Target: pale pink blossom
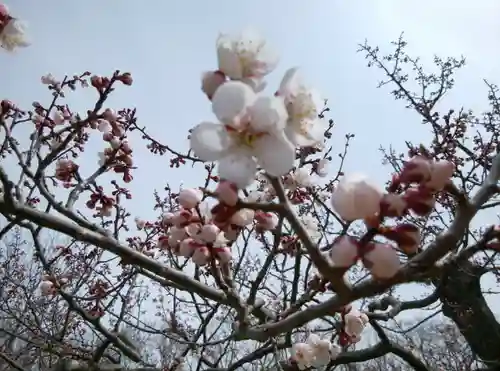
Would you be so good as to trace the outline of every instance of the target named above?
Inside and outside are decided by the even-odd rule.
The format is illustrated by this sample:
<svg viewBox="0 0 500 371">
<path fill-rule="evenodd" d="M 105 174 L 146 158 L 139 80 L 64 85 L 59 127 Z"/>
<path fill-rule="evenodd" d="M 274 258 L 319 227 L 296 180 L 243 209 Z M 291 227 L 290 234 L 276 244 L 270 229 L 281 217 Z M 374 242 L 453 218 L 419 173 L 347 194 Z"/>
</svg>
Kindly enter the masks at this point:
<svg viewBox="0 0 500 371">
<path fill-rule="evenodd" d="M 174 218 L 173 222 L 175 226 L 179 227 L 183 227 L 192 217 L 192 214 L 190 210 L 186 209 L 182 209 L 182 210 L 176 212 Z"/>
<path fill-rule="evenodd" d="M 233 183 L 226 180 L 221 180 L 218 184 L 216 188 L 215 193 L 220 201 L 224 203 L 229 206 L 235 206 L 238 201 L 238 190 L 237 186 Z"/>
<path fill-rule="evenodd" d="M 349 313 L 345 314 L 344 319 L 344 332 L 352 338 L 353 337 L 360 336 L 367 324 L 367 319 L 366 315 L 363 316 L 358 310 L 353 309 Z"/>
<path fill-rule="evenodd" d="M 255 211 L 251 209 L 239 209 L 231 218 L 231 223 L 240 227 L 244 227 L 251 224 L 253 221 L 255 215 Z"/>
<path fill-rule="evenodd" d="M 52 119 L 54 123 L 54 125 L 60 125 L 64 123 L 65 119 L 63 115 L 60 111 L 56 110 L 55 110 L 52 115 Z"/>
<path fill-rule="evenodd" d="M 397 217 L 403 216 L 407 208 L 407 203 L 402 195 L 392 193 L 388 193 L 383 196 L 381 203 L 382 207 L 384 210 L 384 216 Z"/>
<path fill-rule="evenodd" d="M 380 205 L 383 195 L 382 190 L 365 176 L 358 174 L 343 177 L 332 193 L 331 203 L 333 208 L 343 220 L 352 221 L 371 217 L 380 212 Z"/>
<path fill-rule="evenodd" d="M 211 243 L 215 242 L 220 231 L 220 229 L 215 225 L 211 223 L 202 226 L 201 230 L 199 234 L 199 238 L 206 243 Z"/>
<path fill-rule="evenodd" d="M 279 220 L 277 215 L 273 213 L 269 212 L 262 212 L 260 211 L 255 214 L 255 218 L 258 227 L 264 230 L 272 230 L 276 228 Z"/>
<path fill-rule="evenodd" d="M 321 177 L 326 177 L 328 174 L 328 166 L 330 162 L 328 159 L 324 158 L 318 161 L 316 168 L 316 173 Z"/>
<path fill-rule="evenodd" d="M 321 339 L 318 335 L 314 334 L 310 334 L 307 340 L 307 342 L 313 349 L 314 356 L 313 365 L 318 368 L 326 365 L 330 362 L 331 358 L 331 353 L 332 345 L 329 341 L 325 339 Z"/>
<path fill-rule="evenodd" d="M 196 248 L 191 258 L 194 264 L 201 266 L 206 265 L 210 260 L 210 253 L 207 247 L 205 246 L 201 246 Z"/>
<path fill-rule="evenodd" d="M 181 206 L 186 209 L 190 209 L 195 207 L 198 206 L 201 201 L 203 197 L 203 192 L 199 189 L 192 188 L 190 189 L 185 189 L 181 190 L 178 197 L 178 201 Z"/>
<path fill-rule="evenodd" d="M 134 218 L 134 221 L 138 230 L 142 230 L 145 226 L 146 225 L 146 221 L 143 220 L 138 217 Z"/>
<path fill-rule="evenodd" d="M 197 249 L 198 248 L 198 244 L 191 238 L 185 238 L 180 244 L 179 251 L 180 255 L 186 258 L 188 258 L 192 256 L 196 248 Z"/>
<path fill-rule="evenodd" d="M 55 85 L 59 84 L 59 81 L 50 73 L 47 74 L 41 77 L 41 80 L 42 84 L 49 85 Z"/>
<path fill-rule="evenodd" d="M 106 108 L 103 114 L 104 119 L 110 122 L 114 122 L 117 121 L 118 117 L 117 113 L 112 109 L 110 108 Z"/>
<path fill-rule="evenodd" d="M 97 128 L 99 132 L 103 133 L 107 133 L 111 132 L 112 128 L 108 120 L 100 119 L 98 122 Z"/>
<path fill-rule="evenodd" d="M 170 212 L 167 212 L 162 215 L 162 224 L 165 226 L 172 226 L 175 218 L 175 214 Z"/>
<path fill-rule="evenodd" d="M 396 274 L 400 267 L 401 263 L 396 251 L 389 244 L 377 243 L 373 243 L 371 248 L 363 257 L 364 264 L 374 277 L 380 279 L 385 279 L 390 278 Z"/>
<path fill-rule="evenodd" d="M 218 87 L 222 85 L 226 80 L 226 76 L 220 71 L 211 71 L 209 72 L 205 72 L 202 76 L 202 82 L 201 87 L 202 91 L 206 94 L 209 99 L 212 99 L 213 96 Z"/>
<path fill-rule="evenodd" d="M 230 248 L 228 247 L 217 247 L 219 248 L 214 248 L 214 250 L 218 259 L 223 263 L 227 263 L 231 261 L 232 259 L 232 253 Z"/>
<path fill-rule="evenodd" d="M 352 266 L 356 261 L 358 257 L 358 246 L 356 241 L 353 237 L 349 236 L 341 236 L 336 239 L 333 243 L 330 252 L 330 257 L 332 262 L 334 266 L 347 268 Z"/>
<path fill-rule="evenodd" d="M 296 362 L 299 369 L 302 370 L 312 367 L 315 355 L 314 354 L 314 349 L 309 344 L 305 343 L 297 343 L 292 345 L 292 359 Z"/>
<path fill-rule="evenodd" d="M 450 180 L 454 173 L 455 169 L 455 165 L 450 161 L 444 160 L 438 161 L 433 161 L 431 165 L 431 169 L 430 178 L 424 185 L 434 191 L 441 191 Z"/>
<path fill-rule="evenodd" d="M 410 159 L 404 163 L 403 169 L 401 171 L 399 175 L 399 181 L 406 184 L 413 183 L 419 183 L 424 182 L 430 179 L 431 175 L 431 162 L 426 158 L 422 156 L 415 156 Z"/>
</svg>

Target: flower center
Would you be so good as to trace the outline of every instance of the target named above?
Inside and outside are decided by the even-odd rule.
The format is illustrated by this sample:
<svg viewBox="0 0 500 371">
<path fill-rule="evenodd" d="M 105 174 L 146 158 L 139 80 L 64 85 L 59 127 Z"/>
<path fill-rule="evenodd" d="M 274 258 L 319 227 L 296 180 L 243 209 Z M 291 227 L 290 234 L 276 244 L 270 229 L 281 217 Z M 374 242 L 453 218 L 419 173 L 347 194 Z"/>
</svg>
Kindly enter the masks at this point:
<svg viewBox="0 0 500 371">
<path fill-rule="evenodd" d="M 255 142 L 262 137 L 268 133 L 262 132 L 254 132 L 248 129 L 238 130 L 230 126 L 226 125 L 225 127 L 230 136 L 240 145 L 245 146 L 249 148 L 254 148 Z"/>
</svg>

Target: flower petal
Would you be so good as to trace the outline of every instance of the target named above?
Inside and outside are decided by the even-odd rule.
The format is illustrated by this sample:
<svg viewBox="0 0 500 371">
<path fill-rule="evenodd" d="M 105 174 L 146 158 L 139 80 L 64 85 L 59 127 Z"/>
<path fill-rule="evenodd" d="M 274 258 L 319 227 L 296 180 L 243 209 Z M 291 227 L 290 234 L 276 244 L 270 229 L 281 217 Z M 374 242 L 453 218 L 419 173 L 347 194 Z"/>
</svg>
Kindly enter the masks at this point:
<svg viewBox="0 0 500 371">
<path fill-rule="evenodd" d="M 245 151 L 233 151 L 219 161 L 218 172 L 220 177 L 236 184 L 241 189 L 246 187 L 254 181 L 257 169 L 257 165 L 251 154 Z"/>
<path fill-rule="evenodd" d="M 222 72 L 231 79 L 241 79 L 243 71 L 242 67 L 241 62 L 238 55 L 235 51 L 232 45 L 232 41 L 228 35 L 223 34 L 218 37 L 216 45 L 217 49 L 218 66 L 220 71 Z"/>
<path fill-rule="evenodd" d="M 280 137 L 275 135 L 266 135 L 256 140 L 254 147 L 254 154 L 257 159 L 260 166 L 272 176 L 280 176 L 289 172 L 294 165 L 296 155 L 295 152 L 295 147 L 283 136 Z"/>
<path fill-rule="evenodd" d="M 283 99 L 279 97 L 260 96 L 249 109 L 251 120 L 250 124 L 253 129 L 258 132 L 275 133 L 284 130 L 288 116 L 288 114 Z"/>
<path fill-rule="evenodd" d="M 239 81 L 229 81 L 219 87 L 215 92 L 212 98 L 212 109 L 217 118 L 222 122 L 229 125 L 234 123 L 237 120 L 242 118 L 247 112 L 248 107 L 254 103 L 256 99 L 256 93 L 246 84 Z"/>
<path fill-rule="evenodd" d="M 207 122 L 203 122 L 192 129 L 190 136 L 190 147 L 198 158 L 206 162 L 219 160 L 226 154 L 232 143 L 231 139 L 223 125 Z"/>
<path fill-rule="evenodd" d="M 300 84 L 299 67 L 294 67 L 287 70 L 281 82 L 279 87 L 278 94 L 285 97 L 297 90 Z"/>
</svg>

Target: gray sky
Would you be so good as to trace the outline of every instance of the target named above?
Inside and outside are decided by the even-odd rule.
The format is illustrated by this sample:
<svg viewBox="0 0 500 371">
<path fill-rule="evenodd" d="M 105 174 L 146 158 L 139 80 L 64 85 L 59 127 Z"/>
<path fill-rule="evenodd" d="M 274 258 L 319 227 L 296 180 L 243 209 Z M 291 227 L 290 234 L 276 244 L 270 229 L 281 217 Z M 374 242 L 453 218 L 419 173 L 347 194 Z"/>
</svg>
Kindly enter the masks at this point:
<svg viewBox="0 0 500 371">
<path fill-rule="evenodd" d="M 178 150 L 187 149 L 187 130 L 201 121 L 213 118 L 208 100 L 199 90 L 201 72 L 216 68 L 215 40 L 219 32 L 239 31 L 247 25 L 256 28 L 277 48 L 281 56 L 280 65 L 268 81 L 273 90 L 286 69 L 296 65 L 301 66 L 308 81 L 319 89 L 330 102 L 331 115 L 337 123 L 334 141 L 341 152 L 344 134 L 351 131 L 356 134 L 346 169 L 365 172 L 382 183 L 388 179 L 388 171 L 382 168 L 378 146 L 393 144 L 403 150 L 404 140 L 426 141 L 427 131 L 419 124 L 420 118 L 392 99 L 387 90 L 376 90 L 376 84 L 382 76 L 379 72 L 368 68 L 362 55 L 356 53 L 357 45 L 367 38 L 374 45 L 380 45 L 383 50 L 404 30 L 411 51 L 429 62 L 435 53 L 444 56 L 465 54 L 469 64 L 457 77 L 457 88 L 447 98 L 445 108 L 464 106 L 480 110 L 486 107 L 484 78 L 500 83 L 499 51 L 497 45 L 500 34 L 500 2 L 493 0 L 464 1 L 450 0 L 409 2 L 393 0 L 362 1 L 302 0 L 205 1 L 199 0 L 142 2 L 125 0 L 118 1 L 8 0 L 7 4 L 15 15 L 29 22 L 32 46 L 13 55 L 0 52 L 0 68 L 2 79 L 2 98 L 8 98 L 27 108 L 35 99 L 47 102 L 51 98 L 39 81 L 41 76 L 49 72 L 58 77 L 88 70 L 94 73 L 110 75 L 115 69 L 133 72 L 134 87 L 119 89 L 110 102 L 111 107 L 137 107 L 140 122 L 161 141 L 171 144 Z M 170 171 L 168 158 L 151 156 L 137 138 L 134 148 L 135 162 L 141 167 L 133 174 L 136 180 L 129 185 L 136 197 L 131 203 L 131 212 L 144 218 L 153 217 L 149 190 L 160 188 L 169 182 L 175 187 L 181 179 L 187 186 L 194 186 L 199 178 L 189 167 L 180 171 Z M 68 100 L 76 110 L 84 111 L 93 105 L 95 94 L 90 90 L 71 94 Z M 103 149 L 102 142 L 96 141 L 87 155 L 88 166 L 96 166 L 98 151 Z"/>
</svg>

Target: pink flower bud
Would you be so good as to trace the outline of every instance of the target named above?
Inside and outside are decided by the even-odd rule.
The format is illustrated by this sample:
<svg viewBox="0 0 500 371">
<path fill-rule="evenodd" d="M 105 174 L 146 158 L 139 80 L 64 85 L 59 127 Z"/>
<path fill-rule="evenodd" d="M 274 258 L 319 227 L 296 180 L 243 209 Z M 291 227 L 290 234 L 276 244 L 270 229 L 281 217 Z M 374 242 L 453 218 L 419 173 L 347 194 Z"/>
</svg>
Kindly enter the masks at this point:
<svg viewBox="0 0 500 371">
<path fill-rule="evenodd" d="M 202 266 L 207 264 L 210 260 L 210 253 L 207 247 L 205 246 L 199 246 L 201 247 L 197 247 L 193 254 L 191 260 L 192 258 L 193 263 L 199 266 Z"/>
<path fill-rule="evenodd" d="M 103 115 L 104 119 L 110 122 L 115 122 L 118 118 L 118 117 L 116 113 L 113 109 L 108 108 L 104 111 Z"/>
<path fill-rule="evenodd" d="M 380 212 L 380 203 L 384 194 L 381 189 L 372 183 L 364 176 L 357 174 L 342 178 L 332 194 L 331 203 L 333 208 L 343 220 L 351 221 L 369 218 Z"/>
<path fill-rule="evenodd" d="M 232 260 L 232 256 L 230 248 L 226 247 L 222 247 L 218 248 L 214 248 L 213 250 L 216 254 L 218 260 L 222 263 L 226 263 L 226 264 Z"/>
<path fill-rule="evenodd" d="M 175 226 L 178 227 L 182 227 L 192 218 L 192 214 L 190 210 L 184 209 L 181 210 L 175 213 L 175 216 L 173 221 Z"/>
<path fill-rule="evenodd" d="M 211 223 L 209 224 L 205 224 L 201 229 L 199 236 L 205 243 L 213 243 L 216 239 L 220 231 L 220 229 L 215 225 Z"/>
<path fill-rule="evenodd" d="M 455 170 L 455 166 L 452 162 L 445 160 L 435 161 L 431 164 L 431 171 L 430 178 L 425 184 L 425 186 L 437 192 L 442 190 L 445 186 L 450 180 L 453 175 Z"/>
<path fill-rule="evenodd" d="M 126 72 L 128 73 L 123 73 L 123 74 L 117 77 L 117 79 L 123 83 L 124 85 L 131 86 L 133 82 L 133 79 L 130 73 Z"/>
<path fill-rule="evenodd" d="M 400 267 L 401 263 L 396 251 L 389 244 L 377 243 L 372 243 L 369 250 L 363 255 L 363 262 L 366 268 L 370 271 L 374 278 L 381 279 L 387 279 L 392 277 L 396 274 Z"/>
<path fill-rule="evenodd" d="M 7 18 L 9 15 L 9 11 L 6 5 L 4 4 L 0 4 L 0 18 Z"/>
<path fill-rule="evenodd" d="M 158 238 L 157 247 L 158 249 L 163 250 L 167 250 L 169 247 L 168 240 L 168 236 L 164 235 L 163 235 Z"/>
<path fill-rule="evenodd" d="M 189 209 L 194 208 L 199 205 L 203 197 L 203 192 L 199 189 L 191 188 L 193 189 L 185 189 L 181 190 L 178 197 L 178 201 L 181 206 L 186 209 Z"/>
<path fill-rule="evenodd" d="M 216 90 L 220 86 L 226 81 L 226 77 L 223 73 L 219 71 L 213 72 L 205 72 L 202 77 L 202 82 L 201 87 L 202 91 L 206 94 L 209 99 L 211 100 Z"/>
<path fill-rule="evenodd" d="M 349 268 L 356 263 L 358 256 L 358 245 L 356 239 L 353 237 L 344 235 L 337 238 L 333 243 L 330 252 L 330 257 L 334 266 L 339 267 Z"/>
<path fill-rule="evenodd" d="M 170 212 L 167 212 L 163 214 L 162 219 L 162 224 L 165 226 L 172 226 L 174 222 L 175 216 L 176 215 Z"/>
<path fill-rule="evenodd" d="M 416 215 L 422 216 L 426 216 L 433 210 L 436 201 L 434 196 L 429 188 L 419 187 L 411 187 L 406 190 L 403 197 L 408 206 Z"/>
<path fill-rule="evenodd" d="M 241 209 L 231 216 L 231 223 L 240 227 L 244 227 L 251 224 L 253 221 L 255 215 L 255 211 L 251 209 Z"/>
<path fill-rule="evenodd" d="M 112 128 L 111 127 L 110 123 L 106 120 L 100 119 L 98 122 L 97 129 L 102 133 L 106 133 L 110 132 Z"/>
<path fill-rule="evenodd" d="M 146 223 L 145 221 L 137 217 L 134 220 L 134 221 L 136 224 L 136 226 L 138 230 L 142 230 L 144 227 Z"/>
<path fill-rule="evenodd" d="M 401 223 L 394 227 L 382 229 L 380 232 L 385 237 L 392 240 L 397 243 L 399 248 L 405 253 L 409 255 L 415 254 L 418 250 L 418 247 L 420 243 L 421 236 L 420 229 L 416 225 L 408 223 Z"/>
<path fill-rule="evenodd" d="M 399 181 L 406 184 L 415 183 L 419 183 L 427 181 L 431 176 L 431 162 L 426 158 L 422 156 L 413 156 L 410 160 L 405 162 L 402 170 L 399 176 Z"/>
<path fill-rule="evenodd" d="M 107 142 L 110 142 L 114 137 L 115 136 L 111 133 L 113 132 L 106 132 L 104 133 L 103 134 L 103 140 Z"/>
<path fill-rule="evenodd" d="M 258 212 L 256 213 L 255 214 L 255 218 L 258 227 L 264 230 L 272 230 L 276 228 L 279 220 L 276 214 L 272 213 L 264 212 Z"/>
<path fill-rule="evenodd" d="M 59 125 L 63 124 L 65 120 L 64 117 L 61 112 L 57 111 L 54 111 L 52 118 L 54 122 L 55 125 Z"/>
<path fill-rule="evenodd" d="M 192 256 L 194 252 L 197 247 L 197 245 L 193 239 L 191 238 L 186 238 L 188 239 L 184 239 L 180 244 L 180 248 L 179 251 L 180 255 L 186 258 L 188 258 Z"/>
<path fill-rule="evenodd" d="M 381 203 L 381 207 L 383 215 L 389 217 L 399 217 L 404 215 L 407 208 L 407 204 L 402 195 L 390 193 L 384 195 Z"/>
<path fill-rule="evenodd" d="M 216 188 L 215 193 L 220 201 L 224 203 L 229 206 L 235 206 L 238 201 L 238 189 L 235 184 L 225 180 L 221 180 Z"/>
</svg>

